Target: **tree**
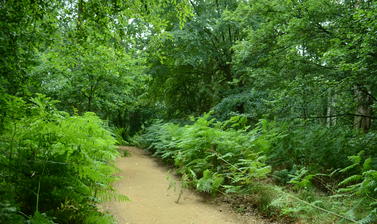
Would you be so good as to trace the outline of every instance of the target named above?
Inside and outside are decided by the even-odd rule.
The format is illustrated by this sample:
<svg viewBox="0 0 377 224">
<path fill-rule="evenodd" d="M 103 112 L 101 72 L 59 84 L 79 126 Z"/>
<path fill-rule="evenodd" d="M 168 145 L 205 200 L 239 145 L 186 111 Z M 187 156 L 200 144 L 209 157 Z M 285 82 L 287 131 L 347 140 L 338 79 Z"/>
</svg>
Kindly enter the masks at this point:
<svg viewBox="0 0 377 224">
<path fill-rule="evenodd" d="M 105 118 L 118 109 L 132 103 L 134 89 L 142 86 L 143 82 L 146 78 L 142 73 L 142 61 L 133 58 L 124 52 L 120 52 L 105 46 L 95 46 L 95 43 L 89 43 L 84 46 L 74 46 L 69 49 L 62 46 L 54 48 L 41 55 L 41 64 L 33 69 L 33 78 L 39 87 L 33 91 L 39 91 L 44 93 L 61 101 L 61 107 L 68 111 L 76 108 L 79 112 L 92 111 L 97 112 Z"/>
<path fill-rule="evenodd" d="M 308 119 L 315 117 L 320 118 L 325 122 L 328 117 L 339 117 L 351 126 L 354 118 L 363 124 L 365 131 L 371 117 L 371 100 L 367 100 L 366 96 L 374 98 L 372 90 L 376 82 L 373 78 L 375 62 L 370 60 L 376 48 L 370 45 L 376 41 L 374 36 L 368 35 L 361 37 L 363 32 L 369 34 L 369 29 L 374 30 L 374 24 L 370 18 L 376 7 L 367 2 L 361 4 L 353 1 L 338 2 L 325 0 L 321 1 L 269 1 L 257 0 L 242 4 L 234 14 L 248 13 L 254 21 L 258 21 L 257 26 L 250 25 L 250 29 L 245 40 L 239 42 L 234 46 L 235 52 L 235 72 L 240 76 L 242 81 L 257 89 L 270 90 L 276 94 L 276 98 L 282 103 L 277 114 L 283 114 L 289 117 L 298 117 Z M 355 88 L 365 93 L 363 97 L 355 95 Z M 364 17 L 359 19 L 354 19 L 358 16 Z M 363 48 L 368 45 L 368 49 Z"/>
<path fill-rule="evenodd" d="M 169 28 L 151 40 L 148 48 L 150 68 L 149 73 L 153 76 L 150 95 L 166 108 L 168 117 L 181 117 L 190 114 L 199 114 L 208 110 L 217 103 L 231 87 L 234 77 L 232 73 L 232 60 L 233 52 L 232 47 L 235 42 L 241 38 L 239 28 L 237 24 L 230 20 L 227 16 L 228 11 L 234 10 L 237 5 L 237 1 L 215 1 L 190 1 L 194 14 L 180 30 L 178 21 L 173 22 Z"/>
</svg>

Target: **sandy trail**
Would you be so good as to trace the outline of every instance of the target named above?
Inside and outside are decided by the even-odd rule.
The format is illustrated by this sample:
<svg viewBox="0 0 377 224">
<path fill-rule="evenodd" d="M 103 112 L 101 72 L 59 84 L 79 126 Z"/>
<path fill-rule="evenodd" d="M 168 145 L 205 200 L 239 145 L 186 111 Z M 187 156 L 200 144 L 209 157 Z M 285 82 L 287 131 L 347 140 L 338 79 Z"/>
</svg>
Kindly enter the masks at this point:
<svg viewBox="0 0 377 224">
<path fill-rule="evenodd" d="M 114 202 L 106 203 L 103 207 L 116 217 L 120 224 L 257 224 L 265 223 L 265 222 L 249 216 L 245 217 L 233 212 L 221 205 L 216 205 L 206 200 L 202 197 L 190 191 L 185 190 L 180 200 L 179 204 L 175 203 L 179 194 L 179 189 L 169 189 L 169 185 L 173 180 L 177 180 L 174 176 L 169 173 L 167 168 L 163 167 L 155 160 L 146 154 L 143 150 L 132 147 L 123 147 L 122 149 L 129 151 L 131 155 L 127 157 L 120 158 L 115 162 L 120 169 L 121 180 L 116 183 L 115 187 L 119 192 L 128 196 L 132 202 Z"/>
</svg>

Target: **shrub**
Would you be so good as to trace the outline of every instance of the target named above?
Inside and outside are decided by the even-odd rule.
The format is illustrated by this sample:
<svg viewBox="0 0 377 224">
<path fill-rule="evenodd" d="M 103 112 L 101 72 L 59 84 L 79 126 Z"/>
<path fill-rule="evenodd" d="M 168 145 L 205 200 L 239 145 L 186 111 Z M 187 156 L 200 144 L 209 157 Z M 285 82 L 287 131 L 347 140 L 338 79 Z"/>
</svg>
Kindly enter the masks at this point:
<svg viewBox="0 0 377 224">
<path fill-rule="evenodd" d="M 41 95 L 32 99 L 30 103 L 26 103 L 17 98 L 9 100 L 5 128 L 0 137 L 1 150 L 0 159 L 2 183 L 0 182 L 1 205 L 0 212 L 14 215 L 0 216 L 0 222 L 6 223 L 22 214 L 27 217 L 31 217 L 31 223 L 82 223 L 88 217 L 98 213 L 96 204 L 103 199 L 114 197 L 125 200 L 127 198 L 115 194 L 110 184 L 116 179 L 112 175 L 116 169 L 111 163 L 119 154 L 114 146 L 116 142 L 110 131 L 106 130 L 101 120 L 93 113 L 86 113 L 82 116 L 73 116 L 56 110 L 51 100 Z"/>
<path fill-rule="evenodd" d="M 184 176 L 191 186 L 195 187 L 197 190 L 214 194 L 219 191 L 224 190 L 229 191 L 233 190 L 238 186 L 246 186 L 256 179 L 264 178 L 270 171 L 270 167 L 264 164 L 265 157 L 260 155 L 261 147 L 254 133 L 250 133 L 246 131 L 245 121 L 241 116 L 234 117 L 224 122 L 220 122 L 210 118 L 210 114 L 206 114 L 198 119 L 193 119 L 193 124 L 189 125 L 181 126 L 171 123 L 156 123 L 145 130 L 147 131 L 139 138 L 141 143 L 145 146 L 157 156 L 170 163 L 174 163 L 177 168 L 178 173 Z"/>
</svg>

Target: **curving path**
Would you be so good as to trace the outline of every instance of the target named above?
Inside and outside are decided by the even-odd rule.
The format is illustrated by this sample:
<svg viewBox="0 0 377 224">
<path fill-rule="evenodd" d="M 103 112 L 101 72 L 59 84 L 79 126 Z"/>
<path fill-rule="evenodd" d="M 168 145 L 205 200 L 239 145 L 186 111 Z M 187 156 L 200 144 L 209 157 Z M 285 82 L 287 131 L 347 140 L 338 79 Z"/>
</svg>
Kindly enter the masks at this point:
<svg viewBox="0 0 377 224">
<path fill-rule="evenodd" d="M 185 190 L 180 200 L 179 204 L 175 203 L 179 195 L 180 189 L 175 189 L 169 186 L 174 181 L 178 180 L 168 172 L 167 168 L 161 165 L 157 161 L 146 154 L 143 150 L 132 147 L 121 147 L 122 150 L 126 150 L 130 152 L 130 156 L 119 158 L 116 163 L 120 170 L 121 180 L 116 183 L 115 187 L 119 192 L 128 196 L 132 200 L 129 202 L 112 202 L 104 204 L 103 208 L 115 216 L 120 224 L 258 224 L 266 223 L 254 217 L 247 216 L 242 216 L 233 212 L 224 205 L 217 205 L 207 201 L 202 197 L 190 191 Z"/>
</svg>

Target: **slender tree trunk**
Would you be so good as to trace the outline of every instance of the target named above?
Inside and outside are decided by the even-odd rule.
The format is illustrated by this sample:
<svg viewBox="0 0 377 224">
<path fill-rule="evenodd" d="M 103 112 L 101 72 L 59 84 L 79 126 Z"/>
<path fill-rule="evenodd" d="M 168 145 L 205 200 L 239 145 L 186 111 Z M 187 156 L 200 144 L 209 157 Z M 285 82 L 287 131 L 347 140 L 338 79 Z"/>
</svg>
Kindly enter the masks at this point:
<svg viewBox="0 0 377 224">
<path fill-rule="evenodd" d="M 336 116 L 333 116 L 335 111 L 335 94 L 334 96 L 333 91 L 329 90 L 328 92 L 327 109 L 327 114 L 326 112 L 327 118 L 327 123 L 326 121 L 327 127 L 330 127 L 336 125 Z"/>
<path fill-rule="evenodd" d="M 77 25 L 78 23 L 77 29 L 80 30 L 81 28 L 83 18 L 82 17 L 84 4 L 83 0 L 79 0 L 78 2 L 77 9 Z"/>
<path fill-rule="evenodd" d="M 94 95 L 94 89 L 92 85 L 90 88 L 90 92 L 88 98 L 88 106 L 87 111 L 92 111 L 92 106 Z"/>
<path fill-rule="evenodd" d="M 93 96 L 89 95 L 88 100 L 88 106 L 87 111 L 91 111 L 92 103 L 92 97 Z"/>
<path fill-rule="evenodd" d="M 366 133 L 368 132 L 371 126 L 372 118 L 372 109 L 371 107 L 373 103 L 373 100 L 369 92 L 365 87 L 361 86 L 357 86 L 355 89 L 355 95 L 357 104 L 356 107 L 356 114 L 362 116 L 355 116 L 354 121 L 354 127 L 361 130 Z"/>
</svg>

